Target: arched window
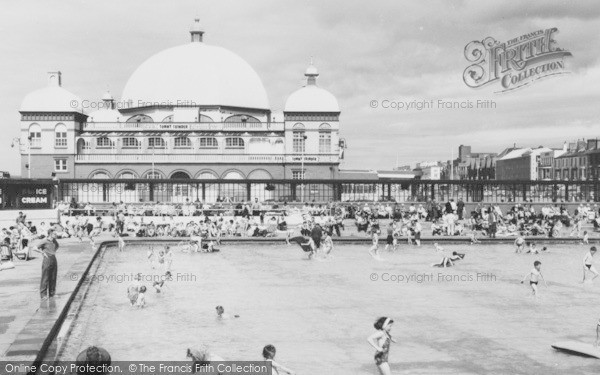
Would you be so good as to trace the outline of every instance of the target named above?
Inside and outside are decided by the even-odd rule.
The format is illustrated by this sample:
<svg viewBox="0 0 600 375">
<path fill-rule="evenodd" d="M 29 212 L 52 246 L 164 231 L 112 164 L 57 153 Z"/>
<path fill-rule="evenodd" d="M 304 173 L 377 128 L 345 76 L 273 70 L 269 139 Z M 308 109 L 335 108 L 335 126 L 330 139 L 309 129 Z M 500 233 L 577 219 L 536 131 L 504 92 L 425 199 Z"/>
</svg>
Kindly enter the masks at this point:
<svg viewBox="0 0 600 375">
<path fill-rule="evenodd" d="M 197 174 L 196 179 L 208 180 L 211 179 L 217 179 L 217 177 L 215 173 L 214 172 L 204 171 Z"/>
<path fill-rule="evenodd" d="M 331 153 L 331 138 L 332 140 L 331 131 L 331 126 L 328 124 L 324 123 L 320 125 L 319 130 L 319 153 Z"/>
<path fill-rule="evenodd" d="M 183 137 L 178 137 L 174 139 L 174 148 L 191 148 L 191 142 L 189 138 L 185 136 L 181 136 Z"/>
<path fill-rule="evenodd" d="M 127 171 L 123 172 L 117 177 L 120 179 L 135 179 L 135 177 L 134 173 Z"/>
<path fill-rule="evenodd" d="M 244 179 L 244 177 L 240 172 L 236 171 L 228 171 L 223 177 L 223 179 L 230 180 L 240 180 Z"/>
<path fill-rule="evenodd" d="M 210 117 L 206 115 L 200 114 L 199 118 L 199 122 L 202 123 L 211 123 L 215 121 Z"/>
<path fill-rule="evenodd" d="M 63 124 L 57 124 L 55 128 L 55 148 L 66 148 L 67 146 L 67 129 L 65 125 Z"/>
<path fill-rule="evenodd" d="M 138 139 L 133 137 L 126 137 L 122 139 L 122 148 L 127 149 L 139 149 L 140 147 L 140 143 Z"/>
<path fill-rule="evenodd" d="M 296 128 L 296 126 L 294 126 L 293 135 L 293 152 L 296 153 L 304 153 L 305 151 L 305 142 L 307 137 L 305 134 L 304 127 L 300 128 Z"/>
<path fill-rule="evenodd" d="M 136 123 L 149 123 L 154 122 L 152 118 L 150 116 L 139 114 L 141 115 L 137 115 L 133 116 L 126 121 L 129 123 L 133 122 Z"/>
<path fill-rule="evenodd" d="M 188 173 L 182 171 L 178 171 L 178 172 L 173 173 L 170 178 L 173 179 L 190 179 L 190 177 Z"/>
<path fill-rule="evenodd" d="M 33 148 L 37 148 L 41 147 L 41 126 L 37 124 L 31 124 L 29 128 L 29 134 L 30 146 Z"/>
<path fill-rule="evenodd" d="M 91 178 L 94 179 L 108 179 L 110 178 L 107 173 L 106 173 L 102 171 L 98 171 L 93 174 Z"/>
<path fill-rule="evenodd" d="M 260 123 L 260 120 L 252 116 L 248 115 L 234 115 L 229 117 L 224 121 L 227 123 L 240 123 L 244 122 L 253 123 Z"/>
<path fill-rule="evenodd" d="M 212 137 L 203 137 L 199 139 L 199 147 L 207 149 L 208 148 L 218 148 L 218 142 L 216 138 Z"/>
<path fill-rule="evenodd" d="M 107 137 L 99 137 L 97 138 L 96 139 L 96 147 L 99 148 L 113 148 L 114 146 L 114 142 L 110 139 Z"/>
<path fill-rule="evenodd" d="M 149 179 L 162 179 L 163 177 L 161 173 L 156 171 L 149 171 L 151 172 L 147 172 L 144 176 L 144 178 Z"/>
<path fill-rule="evenodd" d="M 150 137 L 152 138 L 148 138 L 148 148 L 151 149 L 162 149 L 166 148 L 166 143 L 163 138 L 157 137 Z"/>
<path fill-rule="evenodd" d="M 243 139 L 239 137 L 232 137 L 230 138 L 226 138 L 226 148 L 244 148 L 245 144 Z"/>
</svg>

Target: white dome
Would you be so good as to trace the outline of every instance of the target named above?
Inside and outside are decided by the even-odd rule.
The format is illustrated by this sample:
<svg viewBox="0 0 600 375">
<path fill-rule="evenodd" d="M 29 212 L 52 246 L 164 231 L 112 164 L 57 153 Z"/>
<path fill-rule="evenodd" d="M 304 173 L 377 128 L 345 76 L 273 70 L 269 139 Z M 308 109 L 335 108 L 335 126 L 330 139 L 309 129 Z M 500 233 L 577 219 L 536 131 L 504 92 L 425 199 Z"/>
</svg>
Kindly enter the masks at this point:
<svg viewBox="0 0 600 375">
<path fill-rule="evenodd" d="M 334 95 L 328 91 L 317 86 L 310 84 L 297 90 L 289 96 L 285 104 L 284 112 L 338 112 L 340 111 L 338 102 Z"/>
<path fill-rule="evenodd" d="M 156 103 L 170 105 L 184 104 L 199 105 L 217 105 L 261 109 L 269 109 L 269 104 L 267 94 L 258 75 L 248 63 L 237 55 L 223 48 L 207 45 L 201 42 L 195 42 L 168 49 L 153 56 L 140 65 L 129 79 L 124 89 L 122 97 L 125 104 L 129 103 L 130 107 L 137 107 Z"/>
<path fill-rule="evenodd" d="M 67 90 L 59 86 L 50 86 L 32 92 L 25 97 L 21 104 L 20 111 L 25 112 L 78 112 L 82 114 L 81 99 Z"/>
<path fill-rule="evenodd" d="M 87 122 L 120 122 L 122 116 L 119 110 L 102 108 L 93 112 L 88 114 Z"/>
</svg>

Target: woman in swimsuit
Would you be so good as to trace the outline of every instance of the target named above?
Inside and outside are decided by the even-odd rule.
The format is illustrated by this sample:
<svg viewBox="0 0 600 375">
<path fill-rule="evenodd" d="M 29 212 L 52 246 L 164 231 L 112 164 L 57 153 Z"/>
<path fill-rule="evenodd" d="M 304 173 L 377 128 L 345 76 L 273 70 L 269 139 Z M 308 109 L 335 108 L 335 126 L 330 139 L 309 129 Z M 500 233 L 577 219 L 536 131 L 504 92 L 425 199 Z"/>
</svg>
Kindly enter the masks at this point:
<svg viewBox="0 0 600 375">
<path fill-rule="evenodd" d="M 376 364 L 381 375 L 390 375 L 391 373 L 390 367 L 388 361 L 389 349 L 391 342 L 396 342 L 392 337 L 390 333 L 394 321 L 392 319 L 385 317 L 381 317 L 375 322 L 374 326 L 376 330 L 367 340 L 370 345 L 375 348 L 377 352 L 374 357 Z"/>
</svg>

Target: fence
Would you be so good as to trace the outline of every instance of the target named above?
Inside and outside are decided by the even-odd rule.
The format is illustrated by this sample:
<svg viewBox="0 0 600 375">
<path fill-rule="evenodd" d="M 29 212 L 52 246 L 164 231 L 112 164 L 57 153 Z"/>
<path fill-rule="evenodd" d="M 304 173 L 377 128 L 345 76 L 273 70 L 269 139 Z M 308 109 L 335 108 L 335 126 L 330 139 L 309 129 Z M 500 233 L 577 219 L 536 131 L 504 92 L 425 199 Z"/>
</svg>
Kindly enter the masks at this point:
<svg viewBox="0 0 600 375">
<path fill-rule="evenodd" d="M 516 202 L 549 203 L 598 202 L 600 195 L 600 182 L 534 181 L 521 182 L 509 181 L 435 181 L 413 180 L 408 181 L 356 180 L 149 180 L 95 180 L 62 180 L 57 183 L 56 199 L 60 201 L 75 201 L 81 203 L 106 203 L 119 202 L 132 203 L 155 202 L 179 203 L 201 201 L 209 203 L 218 202 L 245 202 L 256 198 L 262 202 L 371 202 L 423 202 L 430 200 L 444 202 L 450 199 L 473 203 L 503 203 Z"/>
</svg>

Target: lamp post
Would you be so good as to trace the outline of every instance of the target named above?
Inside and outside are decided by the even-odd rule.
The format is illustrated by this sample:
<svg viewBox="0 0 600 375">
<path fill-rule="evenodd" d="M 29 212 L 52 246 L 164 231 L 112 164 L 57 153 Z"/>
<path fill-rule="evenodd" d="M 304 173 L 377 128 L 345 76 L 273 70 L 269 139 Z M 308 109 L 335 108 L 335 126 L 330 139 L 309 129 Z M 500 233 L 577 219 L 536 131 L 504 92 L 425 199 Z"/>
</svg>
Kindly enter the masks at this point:
<svg viewBox="0 0 600 375">
<path fill-rule="evenodd" d="M 302 151 L 301 158 L 301 166 L 302 180 L 305 180 L 305 175 L 304 164 L 305 154 L 306 142 L 307 136 L 303 135 Z M 304 181 L 301 185 L 301 200 L 303 204 L 304 202 L 304 194 L 305 186 Z"/>
<path fill-rule="evenodd" d="M 28 177 L 30 180 L 31 176 L 31 144 L 32 138 L 30 134 L 27 139 L 28 141 L 26 144 L 22 143 L 21 138 L 17 137 L 13 138 L 11 145 L 12 149 L 13 147 L 14 149 L 15 145 L 20 145 L 20 151 L 22 147 L 27 146 L 28 158 L 27 167 L 28 173 Z"/>
</svg>

